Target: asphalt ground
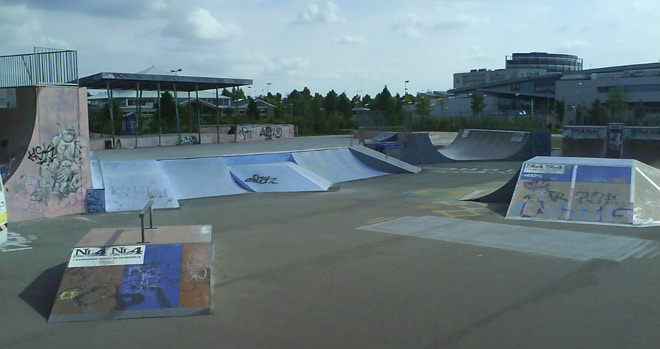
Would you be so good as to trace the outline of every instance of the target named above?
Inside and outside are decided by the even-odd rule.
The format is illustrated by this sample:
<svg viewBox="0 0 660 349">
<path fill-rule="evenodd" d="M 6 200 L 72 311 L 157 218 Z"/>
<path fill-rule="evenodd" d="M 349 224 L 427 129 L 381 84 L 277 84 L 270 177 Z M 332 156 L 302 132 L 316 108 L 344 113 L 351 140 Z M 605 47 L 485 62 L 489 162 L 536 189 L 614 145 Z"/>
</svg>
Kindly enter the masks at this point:
<svg viewBox="0 0 660 349">
<path fill-rule="evenodd" d="M 46 322 L 73 245 L 93 228 L 139 226 L 138 212 L 76 215 L 36 221 L 10 223 L 10 229 L 31 248 L 0 252 L 0 348 L 145 348 L 625 348 L 660 348 L 660 257 L 654 254 L 615 262 L 595 259 L 584 261 L 363 230 L 368 225 L 408 216 L 436 216 L 454 219 L 456 226 L 472 221 L 632 237 L 660 241 L 659 227 L 637 228 L 614 226 L 504 220 L 506 205 L 457 201 L 466 192 L 510 179 L 521 163 L 471 163 L 426 166 L 421 173 L 392 175 L 342 184 L 337 191 L 313 193 L 262 193 L 181 201 L 181 208 L 154 211 L 155 226 L 211 224 L 213 228 L 213 314 L 196 316 L 57 323 Z"/>
</svg>

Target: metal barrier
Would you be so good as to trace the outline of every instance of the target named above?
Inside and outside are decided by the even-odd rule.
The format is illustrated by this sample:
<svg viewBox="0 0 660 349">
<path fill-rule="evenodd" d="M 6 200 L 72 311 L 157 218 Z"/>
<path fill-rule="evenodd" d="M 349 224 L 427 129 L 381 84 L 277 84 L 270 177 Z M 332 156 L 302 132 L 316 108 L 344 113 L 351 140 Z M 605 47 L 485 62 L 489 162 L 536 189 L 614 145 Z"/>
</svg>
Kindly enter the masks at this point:
<svg viewBox="0 0 660 349">
<path fill-rule="evenodd" d="M 153 209 L 152 204 L 153 206 L 153 200 L 149 200 L 139 214 L 139 216 L 141 223 L 141 239 L 140 243 L 148 243 L 146 242 L 145 241 L 145 234 L 144 217 L 147 211 L 149 212 L 149 229 L 153 229 Z"/>
<path fill-rule="evenodd" d="M 4 88 L 34 86 L 78 86 L 78 78 L 77 51 L 42 48 L 35 47 L 35 52 L 31 54 L 24 54 L 4 56 L 0 56 L 0 88 Z"/>
</svg>

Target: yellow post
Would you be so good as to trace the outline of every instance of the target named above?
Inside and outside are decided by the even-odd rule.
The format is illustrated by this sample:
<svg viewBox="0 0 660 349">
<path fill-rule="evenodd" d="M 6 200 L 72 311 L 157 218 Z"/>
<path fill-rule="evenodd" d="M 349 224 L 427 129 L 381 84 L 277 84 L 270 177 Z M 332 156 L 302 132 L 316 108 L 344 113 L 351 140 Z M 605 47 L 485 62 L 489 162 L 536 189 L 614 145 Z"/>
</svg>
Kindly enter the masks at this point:
<svg viewBox="0 0 660 349">
<path fill-rule="evenodd" d="M 2 180 L 2 176 L 0 172 L 0 245 L 6 242 L 8 237 L 7 230 L 7 207 L 5 199 L 4 190 Z"/>
</svg>

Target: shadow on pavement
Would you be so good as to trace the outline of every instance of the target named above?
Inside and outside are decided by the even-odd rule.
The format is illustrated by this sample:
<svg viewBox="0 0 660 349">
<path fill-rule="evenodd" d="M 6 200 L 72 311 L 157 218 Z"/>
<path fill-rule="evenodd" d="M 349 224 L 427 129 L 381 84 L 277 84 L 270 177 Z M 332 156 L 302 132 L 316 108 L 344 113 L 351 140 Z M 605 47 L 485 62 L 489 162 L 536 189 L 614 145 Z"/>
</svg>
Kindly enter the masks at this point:
<svg viewBox="0 0 660 349">
<path fill-rule="evenodd" d="M 47 320 L 48 319 L 56 297 L 60 282 L 66 269 L 67 262 L 65 262 L 45 270 L 29 285 L 19 294 L 19 297 L 45 318 Z"/>
</svg>

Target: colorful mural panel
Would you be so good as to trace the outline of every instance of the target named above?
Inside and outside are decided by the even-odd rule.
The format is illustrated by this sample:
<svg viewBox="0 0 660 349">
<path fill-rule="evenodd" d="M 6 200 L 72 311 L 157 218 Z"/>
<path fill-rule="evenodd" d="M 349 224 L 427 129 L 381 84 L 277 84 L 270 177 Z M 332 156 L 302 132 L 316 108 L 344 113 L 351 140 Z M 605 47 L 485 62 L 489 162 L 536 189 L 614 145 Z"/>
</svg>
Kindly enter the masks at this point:
<svg viewBox="0 0 660 349">
<path fill-rule="evenodd" d="M 211 243 L 190 243 L 188 244 L 150 244 L 126 246 L 79 247 L 73 248 L 71 261 L 63 276 L 49 320 L 54 322 L 147 317 L 178 316 L 210 313 Z M 134 259 L 139 254 L 143 259 L 141 264 L 125 264 L 120 261 L 124 257 Z"/>
</svg>

